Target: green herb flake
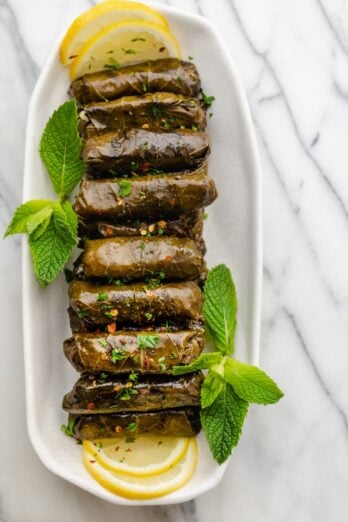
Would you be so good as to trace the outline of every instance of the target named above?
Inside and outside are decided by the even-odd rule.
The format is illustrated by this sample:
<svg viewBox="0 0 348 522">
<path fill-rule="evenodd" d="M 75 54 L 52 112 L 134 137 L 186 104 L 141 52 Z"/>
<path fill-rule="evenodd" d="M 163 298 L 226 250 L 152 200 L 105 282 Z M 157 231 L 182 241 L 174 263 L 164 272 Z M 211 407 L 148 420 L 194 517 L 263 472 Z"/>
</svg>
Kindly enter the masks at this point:
<svg viewBox="0 0 348 522">
<path fill-rule="evenodd" d="M 112 70 L 116 70 L 120 67 L 120 63 L 115 60 L 114 57 L 110 57 L 109 59 L 109 63 L 105 64 L 104 63 L 104 68 Z"/>
<path fill-rule="evenodd" d="M 115 364 L 118 361 L 122 360 L 127 357 L 128 357 L 128 352 L 124 350 L 120 350 L 116 348 L 113 348 L 110 356 L 110 360 Z"/>
<path fill-rule="evenodd" d="M 136 422 L 133 422 L 129 424 L 126 429 L 129 431 L 133 432 L 136 431 L 138 426 Z"/>
<path fill-rule="evenodd" d="M 130 49 L 122 48 L 122 52 L 123 51 L 125 55 L 134 55 L 139 53 L 136 50 L 129 48 Z"/>
<path fill-rule="evenodd" d="M 156 347 L 156 346 L 160 341 L 160 336 L 156 335 L 144 335 L 138 334 L 137 337 L 137 344 L 139 348 L 146 349 L 150 349 Z"/>
<path fill-rule="evenodd" d="M 142 37 L 137 37 L 135 38 L 134 38 L 130 41 L 134 42 L 141 41 L 146 41 L 146 39 Z"/>
<path fill-rule="evenodd" d="M 151 320 L 153 318 L 153 314 L 148 312 L 145 312 L 144 315 L 147 320 Z"/>
<path fill-rule="evenodd" d="M 161 371 L 165 371 L 167 368 L 165 356 L 163 356 L 158 359 L 158 364 L 161 370 Z"/>
<path fill-rule="evenodd" d="M 125 439 L 125 443 L 134 443 L 136 439 L 135 437 L 128 437 Z"/>
<path fill-rule="evenodd" d="M 211 106 L 215 100 L 215 97 L 213 96 L 209 96 L 205 94 L 203 90 L 201 90 L 201 94 L 204 107 L 207 108 L 211 107 Z"/>
<path fill-rule="evenodd" d="M 97 301 L 103 301 L 108 299 L 108 294 L 105 292 L 100 292 L 97 297 Z"/>
<path fill-rule="evenodd" d="M 61 431 L 66 435 L 72 437 L 74 436 L 74 429 L 75 421 L 74 419 L 70 419 L 68 422 L 68 424 L 66 426 L 65 424 L 61 425 Z"/>
<path fill-rule="evenodd" d="M 99 341 L 98 339 L 98 344 L 99 342 L 100 346 L 104 347 L 104 348 L 108 346 L 108 344 L 106 340 L 107 339 L 100 339 Z"/>
<path fill-rule="evenodd" d="M 130 181 L 123 179 L 118 182 L 119 184 L 119 195 L 122 197 L 126 197 L 130 195 L 132 190 L 132 185 Z"/>
</svg>

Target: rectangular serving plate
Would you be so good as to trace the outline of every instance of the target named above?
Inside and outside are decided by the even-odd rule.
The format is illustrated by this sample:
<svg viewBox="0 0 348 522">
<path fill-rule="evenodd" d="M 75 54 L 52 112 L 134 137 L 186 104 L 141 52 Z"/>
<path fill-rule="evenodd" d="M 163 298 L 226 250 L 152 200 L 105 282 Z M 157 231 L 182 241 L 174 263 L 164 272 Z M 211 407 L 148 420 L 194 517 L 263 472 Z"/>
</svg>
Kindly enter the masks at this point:
<svg viewBox="0 0 348 522">
<path fill-rule="evenodd" d="M 258 357 L 262 265 L 261 240 L 261 175 L 252 121 L 243 87 L 227 49 L 213 25 L 204 18 L 187 14 L 175 9 L 151 3 L 167 18 L 182 47 L 184 59 L 192 55 L 200 73 L 204 90 L 217 98 L 212 107 L 213 117 L 209 119 L 208 131 L 211 137 L 212 151 L 209 161 L 209 170 L 217 185 L 219 196 L 216 202 L 209 208 L 204 233 L 208 249 L 207 256 L 208 267 L 224 262 L 232 269 L 239 300 L 236 356 L 243 361 L 257 365 Z M 78 377 L 63 355 L 62 341 L 70 335 L 67 311 L 68 302 L 66 282 L 61 274 L 47 289 L 41 289 L 34 277 L 27 238 L 23 242 L 23 318 L 27 421 L 30 440 L 41 461 L 52 472 L 85 490 L 112 503 L 129 506 L 174 504 L 190 500 L 217 486 L 226 469 L 227 463 L 220 466 L 213 460 L 203 433 L 198 436 L 199 450 L 199 461 L 193 477 L 183 488 L 166 496 L 146 501 L 129 500 L 110 493 L 91 478 L 82 464 L 81 447 L 60 431 L 60 425 L 66 421 L 66 415 L 61 408 L 62 398 Z M 66 100 L 69 83 L 68 70 L 60 64 L 58 54 L 60 37 L 52 48 L 33 93 L 30 105 L 27 128 L 23 200 L 54 197 L 49 178 L 39 157 L 38 148 L 43 128 L 54 110 Z"/>
</svg>

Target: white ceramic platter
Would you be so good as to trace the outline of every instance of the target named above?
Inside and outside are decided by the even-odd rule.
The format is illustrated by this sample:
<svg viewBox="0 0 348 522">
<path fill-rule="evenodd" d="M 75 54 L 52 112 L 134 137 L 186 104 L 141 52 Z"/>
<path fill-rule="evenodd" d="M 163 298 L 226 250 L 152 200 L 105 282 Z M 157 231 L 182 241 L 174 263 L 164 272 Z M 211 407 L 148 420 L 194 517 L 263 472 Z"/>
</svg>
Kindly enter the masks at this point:
<svg viewBox="0 0 348 522">
<path fill-rule="evenodd" d="M 181 44 L 184 58 L 192 55 L 200 73 L 205 92 L 216 97 L 212 109 L 213 117 L 209 119 L 208 131 L 211 137 L 212 151 L 209 162 L 210 175 L 215 179 L 219 194 L 217 201 L 208 209 L 208 218 L 205 224 L 205 237 L 208 249 L 207 260 L 210 267 L 223 262 L 232 269 L 239 297 L 237 340 L 237 356 L 240 360 L 256 364 L 258 359 L 259 324 L 261 285 L 261 208 L 260 171 L 252 123 L 246 99 L 240 80 L 227 50 L 215 28 L 204 18 L 185 14 L 173 8 L 155 5 L 170 22 L 171 28 Z M 157 505 L 183 502 L 193 498 L 216 486 L 222 477 L 227 463 L 220 467 L 212 458 L 203 434 L 199 435 L 199 462 L 194 476 L 185 487 L 165 497 L 141 502 L 124 499 L 108 492 L 92 479 L 83 467 L 80 446 L 60 431 L 60 425 L 67 420 L 61 408 L 62 397 L 72 386 L 78 376 L 63 355 L 62 342 L 69 335 L 67 286 L 62 275 L 44 291 L 35 280 L 26 237 L 23 244 L 23 303 L 27 417 L 29 435 L 33 446 L 44 465 L 54 473 L 97 496 L 116 504 L 129 505 Z M 54 197 L 48 176 L 41 162 L 38 152 L 39 141 L 46 122 L 54 110 L 67 99 L 69 80 L 67 71 L 58 61 L 59 40 L 53 48 L 43 69 L 31 99 L 27 130 L 24 184 L 24 200 Z"/>
</svg>

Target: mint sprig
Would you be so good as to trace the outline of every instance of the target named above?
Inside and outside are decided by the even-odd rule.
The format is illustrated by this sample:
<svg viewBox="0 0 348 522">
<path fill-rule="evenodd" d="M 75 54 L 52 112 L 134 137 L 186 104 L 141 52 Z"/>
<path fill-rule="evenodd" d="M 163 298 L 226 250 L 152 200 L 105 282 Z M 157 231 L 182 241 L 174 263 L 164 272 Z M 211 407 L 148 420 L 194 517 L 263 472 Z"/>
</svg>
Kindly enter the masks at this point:
<svg viewBox="0 0 348 522">
<path fill-rule="evenodd" d="M 77 129 L 77 109 L 75 100 L 70 100 L 61 105 L 53 114 L 46 125 L 40 143 L 40 155 L 46 167 L 54 189 L 58 196 L 58 200 L 31 200 L 18 207 L 5 233 L 5 237 L 12 234 L 25 233 L 29 234 L 29 242 L 35 274 L 41 286 L 44 287 L 51 282 L 64 267 L 71 254 L 72 249 L 77 241 L 77 217 L 70 202 L 66 199 L 81 179 L 86 168 L 81 158 L 82 141 L 79 136 Z"/>
<path fill-rule="evenodd" d="M 225 265 L 221 264 L 210 270 L 207 277 L 204 288 L 204 302 L 203 311 L 205 322 L 218 351 L 201 354 L 191 365 L 181 366 L 174 366 L 173 371 L 174 375 L 180 375 L 203 369 L 209 370 L 204 380 L 201 390 L 201 420 L 212 454 L 220 465 L 227 459 L 238 442 L 247 413 L 249 403 L 272 404 L 276 402 L 282 397 L 283 393 L 272 379 L 264 372 L 257 367 L 240 362 L 230 357 L 234 350 L 234 339 L 236 326 L 237 302 L 236 290 L 230 271 Z"/>
</svg>

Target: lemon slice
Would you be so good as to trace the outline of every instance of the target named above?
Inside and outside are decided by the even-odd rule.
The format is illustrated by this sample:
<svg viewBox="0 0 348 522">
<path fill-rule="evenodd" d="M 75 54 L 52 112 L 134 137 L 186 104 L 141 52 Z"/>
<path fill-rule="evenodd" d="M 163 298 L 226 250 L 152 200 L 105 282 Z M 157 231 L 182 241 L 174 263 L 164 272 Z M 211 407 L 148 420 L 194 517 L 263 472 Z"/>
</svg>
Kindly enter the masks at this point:
<svg viewBox="0 0 348 522">
<path fill-rule="evenodd" d="M 178 463 L 184 456 L 187 450 L 190 438 L 166 437 L 144 436 L 131 437 L 120 439 L 102 439 L 95 441 L 84 441 L 83 446 L 103 467 L 110 470 L 135 476 L 152 476 L 167 471 Z"/>
<path fill-rule="evenodd" d="M 68 64 L 78 55 L 82 45 L 95 34 L 106 26 L 121 21 L 128 21 L 136 19 L 155 23 L 167 30 L 168 24 L 165 18 L 156 11 L 148 6 L 138 2 L 133 2 L 125 0 L 107 0 L 91 8 L 75 19 L 69 28 L 61 44 L 60 51 L 60 58 L 64 66 Z"/>
<path fill-rule="evenodd" d="M 151 476 L 139 477 L 128 475 L 105 469 L 84 446 L 83 453 L 83 461 L 86 468 L 94 479 L 107 490 L 120 496 L 132 499 L 150 499 L 166 495 L 182 487 L 189 481 L 193 474 L 197 461 L 197 444 L 195 438 L 191 438 L 184 458 L 175 466 L 163 473 Z"/>
<path fill-rule="evenodd" d="M 99 71 L 105 68 L 116 68 L 120 65 L 136 61 L 151 60 L 161 58 L 174 57 L 181 58 L 181 52 L 177 41 L 171 32 L 156 24 L 150 22 L 136 21 L 128 21 L 114 24 L 105 27 L 89 39 L 85 43 L 80 50 L 78 57 L 72 62 L 70 70 L 70 77 L 74 79 L 89 72 Z"/>
</svg>

